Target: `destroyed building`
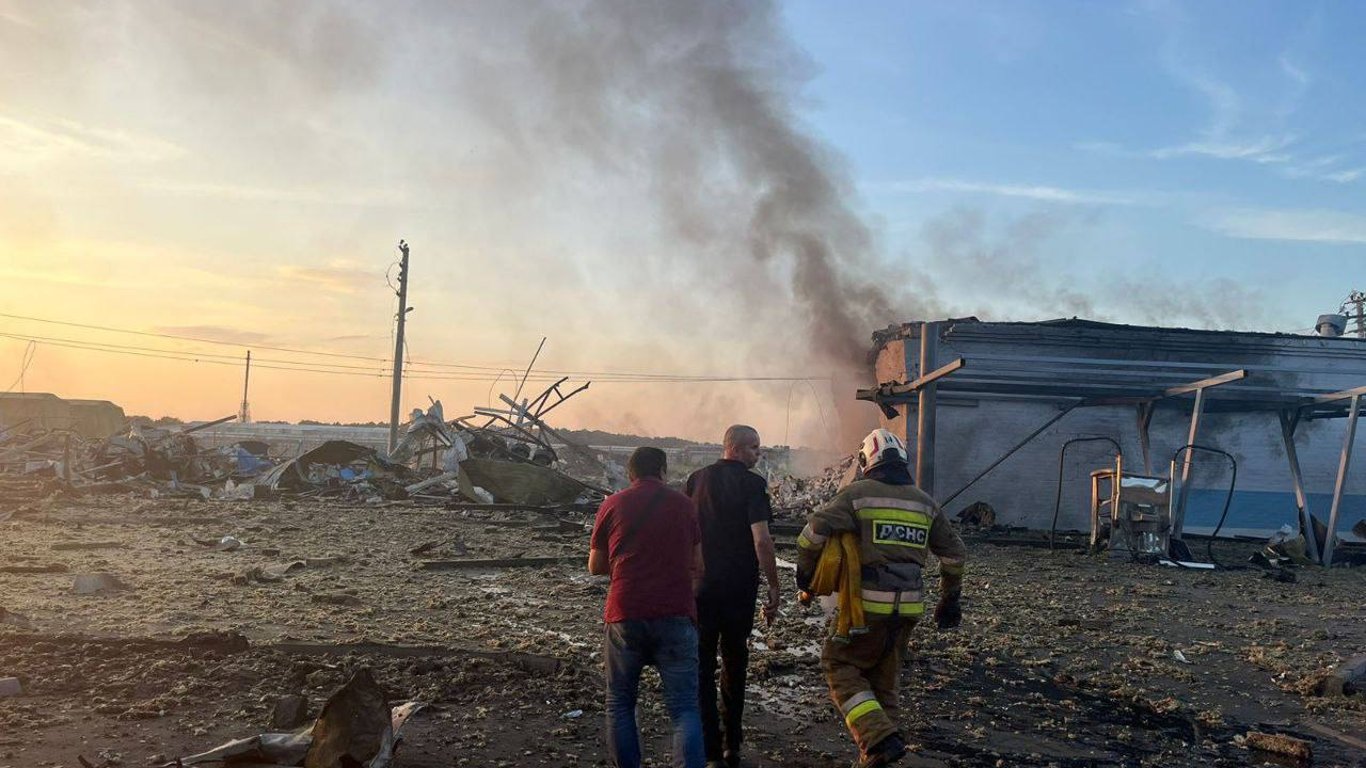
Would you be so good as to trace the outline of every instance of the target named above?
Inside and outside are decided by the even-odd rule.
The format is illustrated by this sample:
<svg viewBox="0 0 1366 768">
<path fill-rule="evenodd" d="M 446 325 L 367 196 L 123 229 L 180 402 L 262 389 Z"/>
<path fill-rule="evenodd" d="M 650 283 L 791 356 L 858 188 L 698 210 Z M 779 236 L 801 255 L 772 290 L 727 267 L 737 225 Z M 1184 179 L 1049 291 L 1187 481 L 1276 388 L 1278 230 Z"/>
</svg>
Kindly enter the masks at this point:
<svg viewBox="0 0 1366 768">
<path fill-rule="evenodd" d="M 1302 509 L 1325 522 L 1336 507 L 1336 531 L 1347 539 L 1366 506 L 1366 474 L 1350 472 L 1350 436 L 1366 373 L 1366 340 L 1351 337 L 1215 331 L 1124 325 L 1075 319 L 1034 322 L 985 322 L 970 318 L 889 327 L 873 336 L 878 388 L 862 391 L 859 397 L 880 404 L 884 425 L 906 439 L 913 460 L 923 424 L 927 458 L 920 480 L 952 515 L 980 501 L 993 508 L 998 523 L 1048 530 L 1052 522 L 1059 485 L 1060 449 L 1073 438 L 1102 437 L 1070 448 L 1062 467 L 1058 528 L 1086 530 L 1093 472 L 1113 467 L 1117 447 L 1126 470 L 1158 477 L 1188 473 L 1189 488 L 1183 511 L 1187 532 L 1207 532 L 1219 522 L 1232 471 L 1225 458 L 1203 450 L 1191 451 L 1191 469 L 1177 450 L 1190 443 L 1228 452 L 1236 461 L 1237 481 L 1224 531 L 1265 534 L 1285 524 L 1298 527 Z"/>
<path fill-rule="evenodd" d="M 65 399 L 49 393 L 0 393 L 0 431 L 30 432 L 53 430 L 71 430 L 88 439 L 96 440 L 108 437 L 123 430 L 126 423 L 125 414 L 119 406 L 105 400 Z"/>
</svg>

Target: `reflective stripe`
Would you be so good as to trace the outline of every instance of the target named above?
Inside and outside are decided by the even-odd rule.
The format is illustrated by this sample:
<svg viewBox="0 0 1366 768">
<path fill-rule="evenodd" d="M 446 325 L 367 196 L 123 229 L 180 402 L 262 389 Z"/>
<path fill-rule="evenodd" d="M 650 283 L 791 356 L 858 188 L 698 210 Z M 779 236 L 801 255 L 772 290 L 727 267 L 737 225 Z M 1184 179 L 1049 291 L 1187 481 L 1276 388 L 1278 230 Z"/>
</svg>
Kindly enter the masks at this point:
<svg viewBox="0 0 1366 768">
<path fill-rule="evenodd" d="M 798 545 L 804 549 L 819 549 L 824 546 L 829 537 L 815 532 L 809 523 L 802 530 L 798 537 Z"/>
<path fill-rule="evenodd" d="M 870 601 L 874 602 L 891 603 L 895 603 L 898 593 L 895 591 L 883 591 L 864 588 L 861 592 L 861 597 L 865 602 Z M 913 602 L 921 602 L 923 598 L 922 593 L 918 590 L 913 591 L 905 590 L 900 592 L 902 604 Z"/>
<path fill-rule="evenodd" d="M 865 614 L 893 616 L 893 604 L 864 601 L 863 606 Z M 922 602 L 907 603 L 903 602 L 897 615 L 906 616 L 919 616 L 924 614 L 926 605 Z"/>
<path fill-rule="evenodd" d="M 902 600 L 899 606 L 892 600 L 870 600 L 865 596 L 862 600 L 862 606 L 865 614 L 891 616 L 895 613 L 902 616 L 918 616 L 924 614 L 925 606 L 918 593 L 903 593 Z M 916 596 L 915 601 L 907 598 L 912 595 Z"/>
<path fill-rule="evenodd" d="M 932 515 L 933 508 L 921 502 L 893 497 L 865 497 L 852 500 L 851 504 L 855 511 L 871 507 L 921 512 L 927 515 Z"/>
<path fill-rule="evenodd" d="M 964 570 L 964 563 L 962 560 L 950 559 L 946 560 L 941 558 L 941 572 L 950 575 L 961 575 Z"/>
<path fill-rule="evenodd" d="M 845 718 L 846 726 L 852 729 L 856 721 L 862 717 L 875 711 L 882 711 L 882 705 L 875 699 L 869 701 L 865 701 L 857 705 L 846 714 Z"/>
<path fill-rule="evenodd" d="M 879 520 L 915 524 L 924 527 L 928 527 L 933 519 L 931 515 L 920 511 L 886 507 L 866 507 L 856 511 L 857 517 L 862 521 Z"/>
<path fill-rule="evenodd" d="M 847 699 L 840 705 L 841 713 L 847 716 L 856 706 L 869 701 L 876 701 L 876 696 L 871 690 L 866 690 L 857 693 Z"/>
</svg>

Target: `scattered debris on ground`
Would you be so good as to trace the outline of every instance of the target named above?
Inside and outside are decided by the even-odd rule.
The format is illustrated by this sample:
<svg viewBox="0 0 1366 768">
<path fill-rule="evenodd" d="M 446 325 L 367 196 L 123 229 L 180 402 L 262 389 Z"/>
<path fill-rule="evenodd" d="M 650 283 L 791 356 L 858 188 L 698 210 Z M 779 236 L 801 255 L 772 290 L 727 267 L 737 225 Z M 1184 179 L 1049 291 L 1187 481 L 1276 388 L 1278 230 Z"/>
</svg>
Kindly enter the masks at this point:
<svg viewBox="0 0 1366 768">
<path fill-rule="evenodd" d="M 530 506 L 450 500 L 437 507 L 412 499 L 384 503 L 309 496 L 248 501 L 85 494 L 21 502 L 23 513 L 0 525 L 0 563 L 33 569 L 0 573 L 0 676 L 20 680 L 21 692 L 0 699 L 0 766 L 75 765 L 103 750 L 128 765 L 161 764 L 257 733 L 289 733 L 318 715 L 315 708 L 362 668 L 371 669 L 390 708 L 411 700 L 432 704 L 408 722 L 394 768 L 460 765 L 605 765 L 600 644 L 605 581 L 584 572 L 590 505 Z M 1314 765 L 1352 765 L 1366 707 L 1358 682 L 1322 696 L 1324 676 L 1351 669 L 1366 640 L 1360 602 L 1366 570 L 1302 567 L 1296 584 L 1264 580 L 1257 569 L 1192 571 L 994 542 L 995 534 L 967 531 L 971 558 L 961 630 L 917 628 L 905 671 L 901 719 L 917 747 L 911 766 L 1242 766 L 1255 754 L 1286 760 L 1243 743 L 1249 730 L 1310 742 Z M 788 599 L 774 628 L 757 632 L 751 657 L 750 746 L 754 766 L 823 767 L 848 758 L 851 750 L 819 676 L 823 616 Z M 650 675 L 641 717 L 647 744 L 654 755 L 667 754 L 670 725 Z M 74 574 L 109 574 L 129 588 L 83 596 L 72 591 Z M 53 548 L 59 542 L 122 543 L 121 548 Z M 785 571 L 784 595 L 796 592 Z"/>
</svg>

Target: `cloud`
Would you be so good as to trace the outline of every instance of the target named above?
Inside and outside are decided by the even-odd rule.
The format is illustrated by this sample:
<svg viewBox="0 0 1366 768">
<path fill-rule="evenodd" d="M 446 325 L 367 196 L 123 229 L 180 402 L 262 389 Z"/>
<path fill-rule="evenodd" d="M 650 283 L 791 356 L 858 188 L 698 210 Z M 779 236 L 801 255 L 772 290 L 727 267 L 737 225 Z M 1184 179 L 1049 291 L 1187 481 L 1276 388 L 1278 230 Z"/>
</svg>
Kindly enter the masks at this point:
<svg viewBox="0 0 1366 768">
<path fill-rule="evenodd" d="M 374 287 L 378 281 L 378 277 L 373 270 L 349 263 L 337 262 L 324 267 L 309 267 L 289 265 L 279 266 L 276 271 L 281 278 L 311 285 L 333 293 L 351 294 Z"/>
<path fill-rule="evenodd" d="M 1302 89 L 1307 88 L 1312 82 L 1312 77 L 1306 70 L 1290 59 L 1289 54 L 1282 54 L 1278 60 L 1281 70 L 1295 83 Z"/>
<path fill-rule="evenodd" d="M 398 206 L 413 207 L 409 197 L 403 190 L 379 188 L 343 188 L 264 186 L 233 184 L 183 182 L 160 179 L 154 179 L 142 183 L 144 189 L 178 195 L 215 198 L 244 201 L 360 206 Z"/>
<path fill-rule="evenodd" d="M 190 325 L 188 326 L 155 326 L 152 330 L 157 333 L 179 336 L 187 336 L 196 338 L 244 345 L 263 342 L 273 338 L 270 334 L 222 326 L 210 325 Z"/>
<path fill-rule="evenodd" d="M 1359 167 L 1350 169 L 1326 173 L 1319 178 L 1340 183 L 1349 183 L 1357 180 L 1366 174 L 1366 167 Z"/>
<path fill-rule="evenodd" d="M 1366 215 L 1327 210 L 1273 209 L 1230 209 L 1210 213 L 1200 222 L 1207 228 L 1230 237 L 1245 239 L 1274 240 L 1339 244 L 1366 244 Z"/>
<path fill-rule="evenodd" d="M 1295 136 L 1265 136 L 1249 139 L 1236 139 L 1224 137 L 1213 137 L 1176 146 L 1157 149 L 1150 152 L 1150 156 L 1159 159 L 1165 159 L 1186 155 L 1198 155 L 1221 159 L 1242 159 L 1264 164 L 1289 162 L 1293 157 L 1281 151 L 1295 143 Z"/>
<path fill-rule="evenodd" d="M 1189 156 L 1283 167 L 1295 164 L 1299 158 L 1291 150 L 1302 142 L 1290 127 L 1314 81 L 1312 73 L 1296 59 L 1292 46 L 1262 67 L 1242 68 L 1236 73 L 1223 73 L 1240 79 L 1232 83 L 1209 67 L 1208 30 L 1197 30 L 1187 8 L 1173 3 L 1147 6 L 1163 33 L 1159 57 L 1163 68 L 1173 80 L 1203 98 L 1207 115 L 1192 139 L 1146 151 L 1149 157 L 1164 160 Z"/>
<path fill-rule="evenodd" d="M 1134 197 L 1120 193 L 1069 189 L 1043 185 L 1023 185 L 983 182 L 946 178 L 929 178 L 910 181 L 894 182 L 884 187 L 895 192 L 917 192 L 940 191 L 967 192 L 1067 204 L 1116 205 L 1131 205 L 1136 203 Z"/>
<path fill-rule="evenodd" d="M 177 144 L 154 137 L 139 135 L 103 127 L 86 125 L 73 120 L 60 118 L 23 120 L 10 115 L 0 115 L 0 165 L 29 165 L 75 157 L 127 163 L 157 163 L 183 156 L 187 152 Z"/>
</svg>

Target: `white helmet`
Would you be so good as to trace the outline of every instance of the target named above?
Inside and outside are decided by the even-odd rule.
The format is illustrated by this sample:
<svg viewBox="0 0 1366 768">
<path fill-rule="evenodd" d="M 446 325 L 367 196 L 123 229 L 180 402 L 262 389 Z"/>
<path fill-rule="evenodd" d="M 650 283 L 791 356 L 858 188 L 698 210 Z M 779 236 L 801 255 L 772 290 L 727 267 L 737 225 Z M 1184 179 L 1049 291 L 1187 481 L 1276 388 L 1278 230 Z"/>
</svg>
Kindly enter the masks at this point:
<svg viewBox="0 0 1366 768">
<path fill-rule="evenodd" d="M 863 441 L 858 454 L 858 462 L 860 467 L 866 470 L 888 461 L 897 461 L 908 463 L 908 453 L 902 441 L 894 434 L 888 430 L 879 428 L 872 431 Z"/>
</svg>

